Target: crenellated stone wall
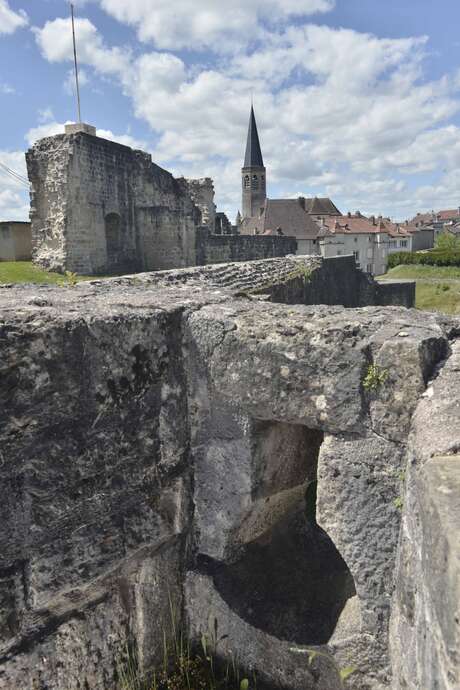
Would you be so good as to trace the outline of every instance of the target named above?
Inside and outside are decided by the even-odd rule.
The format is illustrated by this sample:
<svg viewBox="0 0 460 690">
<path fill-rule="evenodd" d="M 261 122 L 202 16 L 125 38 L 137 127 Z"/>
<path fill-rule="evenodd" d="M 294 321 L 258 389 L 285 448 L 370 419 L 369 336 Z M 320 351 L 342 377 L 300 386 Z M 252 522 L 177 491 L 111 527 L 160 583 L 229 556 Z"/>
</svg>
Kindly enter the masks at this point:
<svg viewBox="0 0 460 690">
<path fill-rule="evenodd" d="M 261 683 L 297 690 L 340 690 L 333 661 L 356 669 L 348 686 L 354 690 L 389 690 L 394 688 L 389 655 L 389 623 L 393 593 L 412 581 L 396 564 L 401 516 L 410 515 L 410 503 L 401 510 L 407 459 L 411 463 L 413 439 L 430 425 L 418 413 L 432 393 L 426 387 L 442 365 L 449 382 L 458 365 L 449 352 L 457 347 L 460 327 L 446 317 L 398 307 L 294 304 L 293 295 L 304 300 L 306 284 L 326 285 L 327 264 L 319 258 L 288 258 L 97 280 L 63 288 L 22 286 L 0 288 L 0 480 L 2 485 L 0 571 L 0 689 L 115 690 L 127 648 L 136 650 L 140 673 L 149 670 L 163 655 L 163 636 L 171 637 L 170 601 L 195 641 L 215 627 L 221 637 L 220 654 L 259 676 Z M 435 678 L 453 646 L 450 630 L 455 629 L 454 606 L 435 601 L 431 570 L 424 567 L 415 575 L 443 615 L 436 631 L 430 678 Z M 437 539 L 443 560 L 443 592 L 454 602 L 458 552 L 454 540 Z M 385 373 L 384 381 L 371 390 L 363 385 L 372 363 Z M 449 419 L 460 421 L 455 385 L 448 406 Z M 439 535 L 438 521 L 429 521 L 432 541 Z M 416 616 L 417 637 L 424 631 L 423 616 Z M 321 651 L 309 665 L 307 651 Z"/>
</svg>

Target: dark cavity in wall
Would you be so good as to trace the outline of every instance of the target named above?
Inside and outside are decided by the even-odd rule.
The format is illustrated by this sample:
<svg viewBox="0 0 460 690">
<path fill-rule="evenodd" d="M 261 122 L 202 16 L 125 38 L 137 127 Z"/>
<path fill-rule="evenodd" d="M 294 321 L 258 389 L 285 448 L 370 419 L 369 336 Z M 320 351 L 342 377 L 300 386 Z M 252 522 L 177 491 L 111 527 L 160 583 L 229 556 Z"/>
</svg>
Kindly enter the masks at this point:
<svg viewBox="0 0 460 690">
<path fill-rule="evenodd" d="M 305 429 L 307 451 L 301 460 L 304 467 L 304 489 L 299 500 L 292 503 L 272 528 L 244 547 L 237 561 L 230 564 L 219 562 L 202 555 L 198 557 L 198 567 L 212 576 L 216 588 L 233 611 L 250 624 L 278 638 L 301 644 L 326 644 L 331 637 L 347 600 L 356 593 L 353 578 L 345 562 L 328 535 L 316 522 L 317 462 L 323 436 L 321 432 Z M 269 423 L 271 436 L 278 423 Z M 282 467 L 282 459 L 277 458 L 276 464 Z"/>
</svg>

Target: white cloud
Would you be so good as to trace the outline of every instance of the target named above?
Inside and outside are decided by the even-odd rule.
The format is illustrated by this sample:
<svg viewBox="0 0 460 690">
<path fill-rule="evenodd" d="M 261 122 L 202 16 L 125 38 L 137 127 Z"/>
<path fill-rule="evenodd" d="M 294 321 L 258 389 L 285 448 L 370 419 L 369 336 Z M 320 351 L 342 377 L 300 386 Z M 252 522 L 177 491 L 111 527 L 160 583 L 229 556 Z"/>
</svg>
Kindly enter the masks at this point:
<svg viewBox="0 0 460 690">
<path fill-rule="evenodd" d="M 64 124 L 53 120 L 39 125 L 29 130 L 25 136 L 27 143 L 31 146 L 40 139 L 64 133 L 65 124 L 69 124 L 72 122 L 67 120 Z M 101 129 L 97 129 L 97 136 L 134 148 L 145 150 L 148 146 L 146 142 L 132 136 L 128 133 L 122 134 L 114 134 L 111 130 Z"/>
<path fill-rule="evenodd" d="M 5 95 L 11 95 L 16 94 L 16 89 L 9 84 L 5 82 L 0 82 L 0 93 L 1 93 Z"/>
<path fill-rule="evenodd" d="M 43 138 L 50 137 L 55 135 L 64 133 L 64 123 L 59 123 L 53 120 L 53 121 L 46 122 L 30 129 L 25 136 L 27 143 L 31 146 L 38 140 Z M 69 123 L 71 121 L 67 121 L 65 124 Z"/>
<path fill-rule="evenodd" d="M 408 183 L 410 174 L 443 169 L 455 179 L 460 166 L 459 131 L 449 120 L 460 110 L 458 74 L 428 82 L 423 75 L 427 37 L 384 39 L 354 31 L 307 24 L 275 31 L 260 23 L 266 11 L 259 1 L 248 2 L 246 11 L 255 12 L 264 40 L 242 55 L 236 43 L 232 54 L 214 61 L 212 66 L 186 62 L 171 52 L 146 52 L 138 56 L 126 47 L 108 47 L 94 25 L 86 19 L 78 19 L 80 63 L 118 81 L 123 92 L 131 99 L 134 112 L 160 134 L 153 158 L 177 174 L 214 177 L 218 203 L 233 214 L 240 203 L 239 169 L 242 161 L 251 91 L 253 87 L 260 136 L 270 184 L 276 183 L 277 196 L 316 193 L 333 195 L 340 206 L 389 214 L 416 211 L 418 203 L 440 206 L 428 197 L 441 189 L 436 185 L 426 185 L 419 191 Z M 53 62 L 72 59 L 71 37 L 66 20 L 58 19 L 34 31 L 43 56 Z M 105 4 L 112 2 L 121 20 L 135 24 L 149 3 L 117 4 L 114 0 L 104 0 Z M 285 18 L 307 7 L 307 3 L 277 2 L 278 10 Z M 453 185 L 448 185 L 449 192 L 441 196 L 457 206 Z M 189 4 L 177 10 L 185 27 Z M 146 145 L 126 138 L 122 142 L 134 147 Z M 167 10 L 161 1 L 151 13 L 160 12 Z M 200 12 L 208 4 L 199 2 Z"/>
<path fill-rule="evenodd" d="M 10 7 L 7 0 L 0 0 L 0 34 L 12 34 L 19 28 L 26 26 L 28 22 L 27 14 L 22 10 L 18 12 L 13 11 Z"/>
<path fill-rule="evenodd" d="M 159 49 L 179 50 L 185 48 L 196 50 L 208 48 L 216 52 L 232 50 L 237 45 L 242 45 L 260 36 L 260 22 L 267 22 L 275 27 L 293 17 L 301 17 L 331 10 L 335 4 L 335 0 L 176 0 L 154 0 L 128 0 L 99 0 L 103 9 L 120 21 L 136 27 L 141 41 L 153 41 Z"/>
<path fill-rule="evenodd" d="M 0 220 L 28 220 L 29 212 L 29 193 L 27 188 L 16 179 L 5 172 L 4 169 L 0 168 Z M 0 162 L 27 179 L 27 175 L 24 152 L 20 151 L 12 151 L 0 150 Z"/>
<path fill-rule="evenodd" d="M 63 86 L 64 90 L 67 95 L 74 96 L 76 92 L 76 87 L 75 74 L 74 69 L 70 69 L 67 73 Z M 79 87 L 80 89 L 88 85 L 90 80 L 87 72 L 82 69 L 78 69 L 78 75 Z"/>
<path fill-rule="evenodd" d="M 117 47 L 108 48 L 94 25 L 87 18 L 75 18 L 75 29 L 78 45 L 78 58 L 81 63 L 92 65 L 100 72 L 108 75 L 121 73 L 129 67 L 130 55 L 129 50 Z M 50 62 L 73 61 L 73 49 L 70 19 L 59 18 L 54 20 L 46 22 L 43 28 L 33 28 L 36 40 L 44 58 Z"/>
<path fill-rule="evenodd" d="M 127 133 L 125 134 L 115 134 L 110 130 L 101 129 L 97 129 L 97 136 L 106 139 L 110 140 L 135 149 L 148 150 L 148 144 L 144 141 L 136 138 Z"/>
</svg>

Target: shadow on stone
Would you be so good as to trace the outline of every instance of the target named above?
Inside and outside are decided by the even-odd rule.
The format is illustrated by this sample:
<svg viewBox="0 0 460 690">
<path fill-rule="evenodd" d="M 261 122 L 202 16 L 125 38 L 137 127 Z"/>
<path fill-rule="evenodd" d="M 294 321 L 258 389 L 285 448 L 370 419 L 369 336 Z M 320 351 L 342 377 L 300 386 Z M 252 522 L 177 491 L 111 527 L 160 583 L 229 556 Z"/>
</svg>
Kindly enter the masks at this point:
<svg viewBox="0 0 460 690">
<path fill-rule="evenodd" d="M 316 481 L 309 483 L 306 496 L 306 504 L 297 505 L 276 524 L 269 532 L 245 546 L 236 562 L 226 564 L 202 555 L 198 557 L 198 569 L 212 577 L 216 589 L 232 610 L 249 624 L 275 637 L 301 644 L 319 645 L 327 643 L 333 634 L 338 620 L 347 600 L 355 594 L 354 582 L 348 567 L 328 535 L 316 523 L 315 515 L 316 501 Z"/>
</svg>

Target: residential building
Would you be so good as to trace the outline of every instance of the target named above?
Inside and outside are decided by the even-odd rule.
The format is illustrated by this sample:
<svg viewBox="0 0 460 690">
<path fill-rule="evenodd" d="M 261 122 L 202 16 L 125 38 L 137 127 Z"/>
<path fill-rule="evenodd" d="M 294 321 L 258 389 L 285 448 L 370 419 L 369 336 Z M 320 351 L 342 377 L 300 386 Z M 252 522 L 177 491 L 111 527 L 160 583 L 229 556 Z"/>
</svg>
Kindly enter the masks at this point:
<svg viewBox="0 0 460 690">
<path fill-rule="evenodd" d="M 386 273 L 390 238 L 390 230 L 386 225 L 384 221 L 373 218 L 367 218 L 358 212 L 357 214 L 350 214 L 325 220 L 321 226 L 320 251 L 325 258 L 340 255 L 354 255 L 356 263 L 361 269 L 370 274 L 377 275 Z"/>
</svg>

